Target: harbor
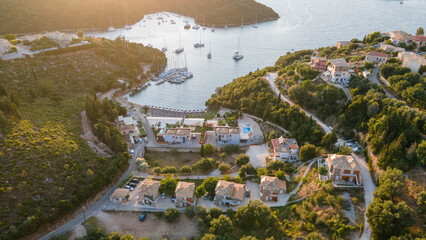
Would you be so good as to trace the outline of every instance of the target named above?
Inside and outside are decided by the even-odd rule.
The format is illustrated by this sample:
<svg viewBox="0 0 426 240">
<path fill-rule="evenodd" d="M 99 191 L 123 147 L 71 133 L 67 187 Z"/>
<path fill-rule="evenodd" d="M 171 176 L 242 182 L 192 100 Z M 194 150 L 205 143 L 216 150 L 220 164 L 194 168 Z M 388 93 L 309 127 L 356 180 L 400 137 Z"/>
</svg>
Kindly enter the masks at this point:
<svg viewBox="0 0 426 240">
<path fill-rule="evenodd" d="M 177 84 L 185 82 L 184 81 L 193 77 L 193 73 L 189 72 L 187 67 L 182 67 L 184 68 L 174 68 L 169 70 L 162 73 L 157 77 L 152 78 L 151 81 L 155 82 L 156 85 L 159 85 L 165 82 L 173 83 Z"/>
</svg>

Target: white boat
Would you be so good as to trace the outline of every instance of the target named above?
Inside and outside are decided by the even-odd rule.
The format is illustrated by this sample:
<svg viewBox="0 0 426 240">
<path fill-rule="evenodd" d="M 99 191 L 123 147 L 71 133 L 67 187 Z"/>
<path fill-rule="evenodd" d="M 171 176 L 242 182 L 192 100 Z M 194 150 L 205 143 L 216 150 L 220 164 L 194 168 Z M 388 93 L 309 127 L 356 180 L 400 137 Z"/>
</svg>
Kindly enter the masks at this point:
<svg viewBox="0 0 426 240">
<path fill-rule="evenodd" d="M 180 32 L 179 30 L 179 48 L 175 50 L 175 53 L 178 54 L 184 51 L 184 49 L 181 45 L 181 41 Z"/>
<path fill-rule="evenodd" d="M 213 25 L 211 29 L 212 32 L 216 31 L 215 30 L 215 26 Z"/>
<path fill-rule="evenodd" d="M 211 40 L 209 40 L 209 53 L 207 54 L 207 58 L 210 59 L 212 58 L 211 49 Z"/>
<path fill-rule="evenodd" d="M 233 59 L 237 61 L 240 60 L 244 57 L 240 52 L 240 39 L 238 39 L 238 51 L 234 53 Z"/>
<path fill-rule="evenodd" d="M 203 43 L 201 43 L 201 33 L 202 33 L 200 30 L 200 41 L 199 42 L 194 44 L 195 49 L 196 48 L 200 48 L 205 46 L 205 44 Z"/>
<path fill-rule="evenodd" d="M 254 28 L 259 28 L 256 26 L 257 22 L 257 12 L 256 15 L 256 20 L 254 25 L 251 26 Z"/>
<path fill-rule="evenodd" d="M 153 45 L 149 43 L 149 44 L 146 45 L 146 47 L 153 48 Z"/>
<path fill-rule="evenodd" d="M 128 24 L 128 19 L 126 15 L 126 25 L 124 27 L 125 30 L 129 30 L 132 29 Z"/>
<path fill-rule="evenodd" d="M 172 24 L 176 24 L 175 20 L 171 19 L 173 20 L 170 20 L 171 25 Z"/>
<path fill-rule="evenodd" d="M 206 30 L 206 27 L 203 27 L 203 30 Z"/>
<path fill-rule="evenodd" d="M 112 21 L 110 16 L 110 22 L 111 26 L 108 28 L 108 32 L 113 32 L 117 30 L 113 27 Z"/>
<path fill-rule="evenodd" d="M 163 52 L 165 52 L 169 49 L 167 47 L 163 47 L 161 50 Z"/>
<path fill-rule="evenodd" d="M 193 29 L 197 30 L 201 27 L 197 24 L 192 27 Z"/>
<path fill-rule="evenodd" d="M 244 27 L 243 24 L 244 26 L 243 21 L 243 16 L 242 14 L 242 19 L 241 26 L 239 27 L 243 28 Z"/>
</svg>

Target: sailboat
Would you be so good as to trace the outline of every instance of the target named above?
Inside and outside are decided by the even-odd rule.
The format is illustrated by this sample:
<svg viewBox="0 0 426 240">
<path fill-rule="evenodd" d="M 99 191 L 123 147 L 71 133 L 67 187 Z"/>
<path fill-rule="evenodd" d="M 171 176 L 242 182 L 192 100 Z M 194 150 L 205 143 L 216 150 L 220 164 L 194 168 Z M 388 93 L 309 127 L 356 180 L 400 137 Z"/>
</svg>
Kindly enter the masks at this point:
<svg viewBox="0 0 426 240">
<path fill-rule="evenodd" d="M 202 33 L 200 30 L 200 41 L 199 42 L 194 44 L 194 48 L 199 48 L 204 47 L 204 43 L 201 43 L 201 33 Z"/>
<path fill-rule="evenodd" d="M 149 41 L 147 45 L 145 46 L 152 48 L 153 46 L 151 43 L 150 35 L 148 31 L 148 37 Z"/>
<path fill-rule="evenodd" d="M 179 48 L 178 47 L 175 51 L 176 54 L 178 54 L 184 51 L 184 49 L 181 45 L 181 41 L 180 30 L 179 33 L 179 45 L 180 43 Z"/>
<path fill-rule="evenodd" d="M 125 30 L 129 30 L 132 29 L 128 24 L 128 19 L 126 15 L 126 25 L 124 27 Z"/>
<path fill-rule="evenodd" d="M 212 25 L 211 32 L 214 32 L 215 30 L 215 25 Z"/>
<path fill-rule="evenodd" d="M 240 39 L 238 39 L 238 51 L 234 53 L 233 59 L 237 61 L 242 59 L 244 57 L 241 53 L 240 55 Z"/>
<path fill-rule="evenodd" d="M 164 35 L 164 46 L 161 50 L 162 52 L 166 52 L 168 49 L 166 46 L 166 40 Z"/>
<path fill-rule="evenodd" d="M 255 25 L 257 24 L 257 19 L 258 21 L 257 16 L 257 12 L 256 14 L 256 20 L 254 25 L 251 26 L 254 28 L 259 28 Z"/>
<path fill-rule="evenodd" d="M 244 27 L 243 24 L 243 16 L 242 14 L 242 19 L 241 26 L 239 27 L 243 28 Z"/>
<path fill-rule="evenodd" d="M 110 18 L 110 23 L 112 25 L 108 28 L 108 32 L 113 32 L 117 30 L 113 27 L 112 21 L 110 16 L 109 20 Z"/>
<path fill-rule="evenodd" d="M 209 40 L 209 53 L 207 54 L 207 58 L 210 59 L 212 58 L 211 49 L 211 40 Z"/>
<path fill-rule="evenodd" d="M 201 27 L 196 23 L 196 17 L 194 21 L 195 23 L 194 27 L 193 25 L 192 28 L 196 30 L 197 30 Z"/>
<path fill-rule="evenodd" d="M 203 27 L 203 28 L 201 29 L 206 30 L 204 18 L 203 16 L 203 25 L 202 23 Z"/>
</svg>

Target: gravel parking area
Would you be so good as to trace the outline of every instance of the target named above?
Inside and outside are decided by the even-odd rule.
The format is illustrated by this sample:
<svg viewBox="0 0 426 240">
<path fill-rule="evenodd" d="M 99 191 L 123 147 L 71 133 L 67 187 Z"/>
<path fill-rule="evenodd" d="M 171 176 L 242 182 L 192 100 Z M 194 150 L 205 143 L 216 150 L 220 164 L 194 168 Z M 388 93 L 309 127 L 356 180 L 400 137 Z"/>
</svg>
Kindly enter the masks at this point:
<svg viewBox="0 0 426 240">
<path fill-rule="evenodd" d="M 246 156 L 247 154 L 250 158 L 250 163 L 255 167 L 264 167 L 266 166 L 266 162 L 265 158 L 269 155 L 269 149 L 266 143 L 261 145 L 251 145 L 246 152 Z"/>
</svg>

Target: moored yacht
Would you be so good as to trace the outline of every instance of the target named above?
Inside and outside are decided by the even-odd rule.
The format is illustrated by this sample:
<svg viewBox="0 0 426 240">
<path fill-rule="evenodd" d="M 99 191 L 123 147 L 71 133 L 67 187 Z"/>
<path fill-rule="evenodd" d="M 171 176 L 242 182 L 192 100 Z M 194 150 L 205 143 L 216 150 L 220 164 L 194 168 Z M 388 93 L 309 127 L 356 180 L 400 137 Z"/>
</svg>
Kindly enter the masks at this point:
<svg viewBox="0 0 426 240">
<path fill-rule="evenodd" d="M 237 60 L 241 60 L 244 56 L 240 53 L 240 39 L 238 39 L 238 51 L 234 53 L 234 56 L 232 57 L 233 59 L 239 61 Z"/>
</svg>

